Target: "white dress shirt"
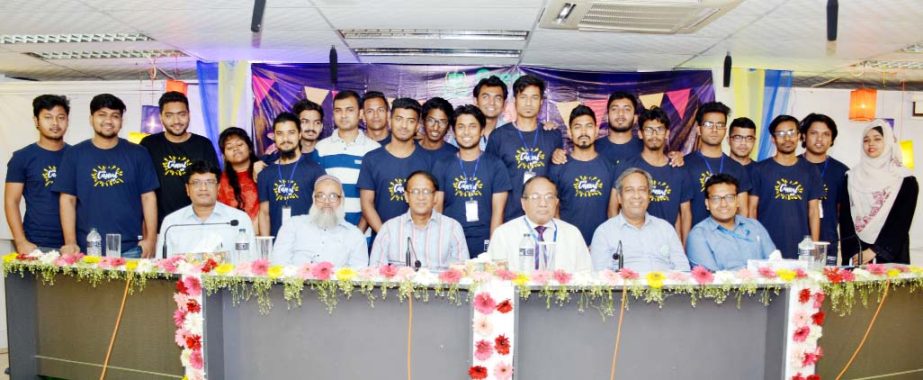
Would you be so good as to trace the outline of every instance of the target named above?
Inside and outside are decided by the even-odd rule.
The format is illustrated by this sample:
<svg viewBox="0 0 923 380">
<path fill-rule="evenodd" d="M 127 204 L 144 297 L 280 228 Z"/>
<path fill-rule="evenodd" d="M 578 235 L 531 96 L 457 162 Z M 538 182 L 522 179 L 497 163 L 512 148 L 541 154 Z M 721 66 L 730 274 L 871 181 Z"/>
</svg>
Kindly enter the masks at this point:
<svg viewBox="0 0 923 380">
<path fill-rule="evenodd" d="M 168 231 L 167 252 L 168 256 L 191 253 L 206 253 L 225 252 L 231 255 L 234 251 L 240 228 L 243 229 L 249 242 L 251 260 L 255 249 L 254 233 L 251 218 L 243 211 L 217 202 L 211 214 L 205 220 L 201 220 L 195 213 L 191 204 L 165 216 L 158 236 L 156 253 L 159 257 L 163 251 L 165 233 L 170 226 L 185 224 L 192 224 L 192 226 L 177 226 Z M 228 223 L 235 219 L 239 223 L 236 227 L 229 225 L 202 225 L 212 223 Z"/>
<path fill-rule="evenodd" d="M 554 219 L 544 225 L 543 242 L 554 243 L 555 249 L 554 257 L 555 269 L 560 269 L 570 272 L 587 272 L 592 270 L 591 260 L 588 249 L 578 228 L 573 225 L 558 219 Z M 533 228 L 538 225 L 525 216 L 521 216 L 505 223 L 497 228 L 492 235 L 487 253 L 493 261 L 508 260 L 509 269 L 515 271 L 521 271 L 519 260 L 519 247 L 526 233 L 536 237 L 537 231 Z"/>
<path fill-rule="evenodd" d="M 462 226 L 459 222 L 436 211 L 432 211 L 432 216 L 425 227 L 421 228 L 414 224 L 409 211 L 385 222 L 377 235 L 371 252 L 370 265 L 375 266 L 381 266 L 389 264 L 401 266 L 405 265 L 409 237 L 412 242 L 412 262 L 419 260 L 422 267 L 438 270 L 446 269 L 450 264 L 463 262 L 469 259 L 469 254 Z"/>
<path fill-rule="evenodd" d="M 316 224 L 311 222 L 309 215 L 300 215 L 293 217 L 280 228 L 271 255 L 271 260 L 274 264 L 293 265 L 299 265 L 307 263 L 330 262 L 336 267 L 343 267 L 360 268 L 368 266 L 368 251 L 366 239 L 357 227 L 344 220 L 332 228 L 326 229 L 319 228 Z"/>
</svg>

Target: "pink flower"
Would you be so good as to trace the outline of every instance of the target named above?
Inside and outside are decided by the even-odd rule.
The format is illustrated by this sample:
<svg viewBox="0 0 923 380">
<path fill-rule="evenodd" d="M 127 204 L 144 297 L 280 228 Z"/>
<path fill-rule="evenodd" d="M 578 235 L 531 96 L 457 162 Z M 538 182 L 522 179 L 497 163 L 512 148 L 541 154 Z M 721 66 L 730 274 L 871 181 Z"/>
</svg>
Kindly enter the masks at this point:
<svg viewBox="0 0 923 380">
<path fill-rule="evenodd" d="M 808 366 L 816 364 L 819 359 L 824 355 L 820 346 L 818 346 L 814 352 L 805 352 L 804 356 L 802 360 L 802 366 Z"/>
<path fill-rule="evenodd" d="M 358 276 L 360 280 L 369 280 L 374 279 L 378 272 L 377 268 L 371 267 L 367 267 L 360 269 L 358 272 Z"/>
<path fill-rule="evenodd" d="M 397 267 L 389 264 L 379 267 L 379 274 L 380 274 L 387 279 L 390 279 L 394 277 L 397 273 Z"/>
<path fill-rule="evenodd" d="M 623 268 L 618 272 L 623 279 L 626 280 L 636 280 L 640 277 L 638 273 L 635 271 L 631 269 L 627 268 Z"/>
<path fill-rule="evenodd" d="M 699 265 L 692 269 L 691 274 L 694 279 L 698 284 L 702 285 L 711 284 L 714 280 L 714 274 L 704 267 Z"/>
<path fill-rule="evenodd" d="M 415 276 L 416 272 L 412 267 L 403 266 L 398 268 L 395 277 L 396 280 L 400 281 L 404 281 L 411 280 Z"/>
<path fill-rule="evenodd" d="M 792 321 L 793 325 L 798 327 L 807 325 L 809 318 L 807 312 L 803 310 L 797 310 L 792 316 Z"/>
<path fill-rule="evenodd" d="M 182 260 L 182 256 L 172 256 L 162 260 L 157 263 L 157 266 L 161 268 L 165 272 L 172 273 L 176 272 L 178 261 Z"/>
<path fill-rule="evenodd" d="M 599 273 L 601 279 L 608 285 L 617 285 L 621 280 L 620 276 L 615 272 L 609 269 L 605 269 Z"/>
<path fill-rule="evenodd" d="M 793 340 L 796 342 L 804 342 L 808 336 L 810 332 L 810 328 L 807 326 L 803 326 L 796 329 L 793 335 Z"/>
<path fill-rule="evenodd" d="M 843 270 L 841 274 L 842 280 L 845 282 L 851 282 L 855 281 L 855 274 L 851 271 L 847 270 Z"/>
<path fill-rule="evenodd" d="M 796 273 L 795 278 L 798 279 L 803 279 L 807 277 L 807 274 L 805 270 L 801 268 L 796 268 L 795 273 Z"/>
<path fill-rule="evenodd" d="M 474 355 L 477 360 L 484 361 L 489 359 L 493 355 L 494 351 L 493 347 L 491 343 L 485 340 L 479 340 L 475 345 L 475 353 Z"/>
<path fill-rule="evenodd" d="M 477 271 L 476 272 L 469 274 L 469 276 L 473 282 L 480 283 L 486 282 L 487 281 L 491 279 L 491 274 L 487 272 Z"/>
<path fill-rule="evenodd" d="M 686 273 L 677 271 L 672 271 L 667 273 L 667 278 L 672 281 L 679 283 L 683 283 L 687 282 L 690 278 Z"/>
<path fill-rule="evenodd" d="M 814 300 L 813 307 L 816 309 L 820 309 L 822 306 L 823 302 L 825 299 L 825 295 L 822 291 L 818 291 L 818 292 L 814 294 Z"/>
<path fill-rule="evenodd" d="M 191 296 L 196 297 L 200 295 L 202 290 L 201 284 L 200 280 L 196 277 L 192 276 L 184 276 L 182 280 L 183 284 L 187 290 L 188 294 Z"/>
<path fill-rule="evenodd" d="M 192 350 L 192 353 L 190 354 L 189 361 L 190 365 L 194 368 L 200 370 L 204 368 L 204 361 L 201 350 Z"/>
<path fill-rule="evenodd" d="M 461 279 L 463 275 L 459 270 L 452 268 L 449 269 L 439 274 L 439 280 L 444 283 L 451 284 L 457 284 Z"/>
<path fill-rule="evenodd" d="M 188 332 L 184 329 L 177 329 L 175 333 L 175 340 L 176 344 L 180 347 L 185 347 L 185 339 L 187 334 L 188 336 Z"/>
<path fill-rule="evenodd" d="M 65 266 L 72 265 L 64 258 L 72 256 L 70 255 L 65 255 L 56 259 L 54 263 L 55 266 Z"/>
<path fill-rule="evenodd" d="M 314 265 L 311 271 L 312 277 L 317 280 L 329 280 L 333 272 L 333 267 L 332 263 L 328 262 L 321 262 Z"/>
<path fill-rule="evenodd" d="M 892 267 L 897 269 L 902 273 L 906 273 L 910 271 L 909 267 L 905 265 L 893 265 Z"/>
<path fill-rule="evenodd" d="M 178 309 L 174 311 L 173 319 L 176 327 L 181 327 L 183 324 L 185 320 L 186 316 L 186 311 L 185 311 L 181 309 Z"/>
<path fill-rule="evenodd" d="M 309 263 L 306 263 L 299 267 L 297 272 L 297 276 L 301 279 L 303 280 L 307 280 L 311 278 L 312 276 L 311 272 L 313 268 L 313 264 Z"/>
<path fill-rule="evenodd" d="M 515 279 L 516 275 L 515 273 L 507 269 L 499 269 L 494 272 L 495 276 L 503 280 L 510 281 L 514 279 Z"/>
<path fill-rule="evenodd" d="M 777 273 L 771 268 L 769 267 L 760 267 L 758 270 L 759 275 L 767 279 L 773 279 L 777 277 Z"/>
<path fill-rule="evenodd" d="M 882 276 L 886 275 L 887 271 L 887 270 L 886 266 L 882 264 L 877 264 L 871 263 L 866 265 L 866 269 L 867 269 L 869 273 L 874 274 L 872 275 Z"/>
<path fill-rule="evenodd" d="M 489 293 L 483 292 L 476 295 L 474 301 L 474 306 L 476 310 L 482 314 L 488 315 L 492 313 L 496 307 L 496 303 Z"/>
<path fill-rule="evenodd" d="M 265 259 L 254 260 L 251 264 L 251 268 L 250 269 L 253 275 L 260 276 L 264 276 L 267 274 L 269 265 L 270 265 L 269 261 Z"/>
<path fill-rule="evenodd" d="M 532 272 L 530 276 L 532 282 L 541 285 L 546 285 L 550 279 L 551 275 L 547 271 L 541 270 L 537 270 Z"/>
<path fill-rule="evenodd" d="M 251 263 L 249 262 L 242 262 L 238 264 L 236 264 L 234 270 L 234 274 L 240 276 L 249 276 L 251 273 Z"/>
<path fill-rule="evenodd" d="M 492 334 L 494 328 L 493 324 L 490 319 L 484 316 L 479 316 L 474 319 L 473 328 L 475 333 L 480 336 L 488 336 Z"/>
<path fill-rule="evenodd" d="M 175 293 L 173 297 L 174 300 L 178 308 L 185 308 L 185 306 L 188 300 L 188 296 L 184 294 L 180 293 Z"/>
<path fill-rule="evenodd" d="M 571 274 L 561 269 L 560 269 L 553 271 L 553 277 L 558 283 L 562 285 L 566 285 L 570 282 L 572 278 Z"/>
<path fill-rule="evenodd" d="M 505 362 L 498 362 L 494 369 L 494 378 L 498 380 L 508 380 L 512 379 L 513 369 L 511 365 Z"/>
<path fill-rule="evenodd" d="M 747 268 L 744 268 L 739 270 L 734 274 L 741 280 L 744 281 L 754 280 L 754 276 L 752 272 L 748 269 Z"/>
</svg>

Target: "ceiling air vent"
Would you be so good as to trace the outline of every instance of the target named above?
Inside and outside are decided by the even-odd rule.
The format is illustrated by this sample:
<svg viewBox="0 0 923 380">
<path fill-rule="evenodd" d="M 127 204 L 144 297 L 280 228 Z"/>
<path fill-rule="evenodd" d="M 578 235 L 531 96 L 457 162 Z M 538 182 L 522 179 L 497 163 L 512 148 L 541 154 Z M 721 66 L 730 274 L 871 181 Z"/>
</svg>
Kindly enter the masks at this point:
<svg viewBox="0 0 923 380">
<path fill-rule="evenodd" d="M 540 27 L 554 29 L 566 29 L 586 31 L 603 31 L 672 34 L 692 33 L 696 31 L 740 4 L 741 0 L 655 0 L 651 1 L 625 0 L 551 0 L 542 17 Z"/>
</svg>

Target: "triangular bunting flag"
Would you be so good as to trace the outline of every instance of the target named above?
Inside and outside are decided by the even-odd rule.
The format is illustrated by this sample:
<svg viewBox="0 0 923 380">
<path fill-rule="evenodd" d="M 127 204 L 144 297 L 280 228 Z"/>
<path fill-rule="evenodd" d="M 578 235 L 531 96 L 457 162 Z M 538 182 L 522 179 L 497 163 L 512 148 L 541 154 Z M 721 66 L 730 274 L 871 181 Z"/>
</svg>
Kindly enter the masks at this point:
<svg viewBox="0 0 923 380">
<path fill-rule="evenodd" d="M 691 89 L 686 88 L 688 89 L 684 89 L 667 92 L 666 94 L 672 104 L 681 118 L 685 115 L 685 113 L 688 102 Z"/>
<path fill-rule="evenodd" d="M 323 104 L 323 103 L 327 96 L 330 91 L 323 89 L 306 86 L 304 88 L 306 99 L 312 102 L 319 104 Z"/>
<path fill-rule="evenodd" d="M 559 112 L 564 123 L 568 123 L 570 114 L 580 103 L 579 101 L 574 101 L 570 102 L 558 102 L 554 104 Z"/>
<path fill-rule="evenodd" d="M 275 80 L 255 75 L 252 78 L 253 93 L 256 103 L 260 103 L 266 96 L 274 83 Z"/>
<path fill-rule="evenodd" d="M 607 121 L 606 117 L 607 113 L 607 105 L 608 99 L 602 99 L 584 100 L 583 104 L 589 107 L 593 110 L 596 115 L 597 125 L 602 125 L 602 123 Z"/>
<path fill-rule="evenodd" d="M 662 93 L 648 94 L 639 96 L 639 99 L 643 108 L 649 109 L 654 106 L 660 107 L 663 99 L 664 93 L 660 92 Z"/>
</svg>

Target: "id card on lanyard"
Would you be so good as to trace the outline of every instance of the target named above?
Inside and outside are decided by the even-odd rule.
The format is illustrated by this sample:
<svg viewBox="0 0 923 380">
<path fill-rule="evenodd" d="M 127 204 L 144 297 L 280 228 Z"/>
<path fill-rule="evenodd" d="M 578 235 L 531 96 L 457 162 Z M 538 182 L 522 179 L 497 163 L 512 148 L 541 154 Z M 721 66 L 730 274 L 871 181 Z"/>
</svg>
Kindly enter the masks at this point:
<svg viewBox="0 0 923 380">
<path fill-rule="evenodd" d="M 521 130 L 520 131 L 518 127 L 514 122 L 514 127 L 516 130 L 520 139 L 526 155 L 531 156 L 533 153 L 533 149 L 537 149 L 539 141 L 539 136 L 541 132 L 541 128 L 538 126 L 536 126 L 535 135 L 531 148 L 526 142 Z M 523 175 L 523 184 L 538 174 L 530 167 Z"/>
<path fill-rule="evenodd" d="M 466 222 L 475 222 L 479 221 L 479 210 L 478 202 L 474 199 L 470 199 L 465 202 L 465 210 Z M 469 177 L 465 170 L 463 161 L 458 154 L 458 160 L 460 168 L 465 184 L 469 186 L 473 186 L 473 181 L 477 179 L 477 172 L 481 156 L 479 155 L 476 161 L 475 160 L 474 170 L 471 176 Z"/>
<path fill-rule="evenodd" d="M 292 209 L 288 202 L 287 196 L 284 204 L 281 209 L 282 213 L 281 224 L 283 225 L 291 218 L 292 214 Z M 287 183 L 283 183 L 286 185 L 291 186 L 292 191 L 294 192 L 294 177 L 301 159 L 300 157 L 295 163 L 292 171 Z M 278 180 L 284 180 L 281 169 L 282 164 L 277 164 Z"/>
<path fill-rule="evenodd" d="M 824 193 L 823 198 L 819 199 L 818 206 L 820 219 L 823 219 L 824 217 L 823 201 L 827 198 L 826 189 L 826 180 L 824 176 L 829 162 L 829 157 L 825 159 L 823 167 L 820 172 L 821 181 L 823 186 Z"/>
</svg>

